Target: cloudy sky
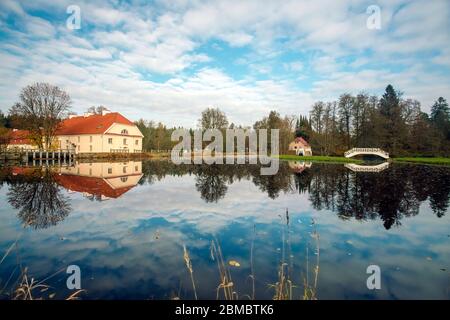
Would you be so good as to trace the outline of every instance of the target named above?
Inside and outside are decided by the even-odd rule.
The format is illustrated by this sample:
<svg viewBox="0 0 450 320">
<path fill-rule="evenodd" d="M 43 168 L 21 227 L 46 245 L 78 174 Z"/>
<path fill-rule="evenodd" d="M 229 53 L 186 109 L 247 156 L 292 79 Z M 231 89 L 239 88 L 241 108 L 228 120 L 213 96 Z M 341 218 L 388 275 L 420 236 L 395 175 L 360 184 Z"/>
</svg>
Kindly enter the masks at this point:
<svg viewBox="0 0 450 320">
<path fill-rule="evenodd" d="M 163 1 L 106 1 L 46 0 L 24 1 L 0 0 L 0 109 L 5 112 L 17 99 L 21 88 L 36 81 L 50 82 L 65 89 L 73 98 L 73 110 L 80 113 L 92 105 L 104 105 L 134 120 L 141 118 L 163 122 L 169 125 L 195 126 L 201 110 L 214 105 L 225 111 L 231 122 L 248 125 L 275 108 L 282 114 L 307 114 L 313 101 L 334 99 L 344 92 L 357 93 L 362 90 L 372 94 L 380 94 L 389 82 L 404 93 L 405 97 L 418 99 L 426 112 L 437 97 L 443 96 L 450 100 L 450 2 L 445 0 L 416 1 L 398 0 L 313 0 L 263 1 L 259 0 Z M 81 29 L 70 30 L 67 26 L 67 9 L 71 4 L 80 7 Z M 372 16 L 366 9 L 371 5 L 378 5 L 381 14 L 380 29 L 367 28 L 367 21 Z"/>
</svg>

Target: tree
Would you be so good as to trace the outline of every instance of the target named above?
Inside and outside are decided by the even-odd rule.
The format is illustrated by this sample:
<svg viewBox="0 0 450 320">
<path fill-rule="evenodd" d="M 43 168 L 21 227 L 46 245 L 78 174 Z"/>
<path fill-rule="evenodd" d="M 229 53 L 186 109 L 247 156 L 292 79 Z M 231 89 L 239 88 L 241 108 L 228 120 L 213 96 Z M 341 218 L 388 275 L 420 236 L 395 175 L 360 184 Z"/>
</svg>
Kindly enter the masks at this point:
<svg viewBox="0 0 450 320">
<path fill-rule="evenodd" d="M 7 147 L 10 141 L 10 130 L 9 130 L 3 126 L 0 125 L 0 152 L 3 152 Z"/>
<path fill-rule="evenodd" d="M 91 113 L 95 115 L 100 115 L 104 112 L 102 111 L 109 111 L 109 109 L 104 106 L 92 106 L 87 109 L 88 114 L 89 113 Z"/>
<path fill-rule="evenodd" d="M 226 129 L 228 126 L 228 121 L 226 116 L 224 112 L 223 112 L 218 108 L 207 108 L 202 112 L 201 117 L 199 120 L 199 127 L 202 129 Z"/>
<path fill-rule="evenodd" d="M 35 83 L 22 89 L 19 97 L 20 101 L 11 108 L 10 113 L 21 119 L 23 128 L 29 130 L 32 138 L 39 147 L 49 149 L 54 141 L 55 134 L 60 123 L 70 109 L 71 104 L 71 100 L 69 95 L 58 87 L 47 83 Z"/>
<path fill-rule="evenodd" d="M 446 139 L 450 139 L 450 111 L 449 106 L 447 102 L 443 97 L 439 97 L 437 101 L 436 100 L 431 109 L 431 119 L 435 125 L 437 129 L 441 132 Z"/>
<path fill-rule="evenodd" d="M 253 126 L 255 130 L 263 129 L 267 129 L 267 149 L 270 153 L 272 151 L 271 132 L 272 129 L 279 129 L 279 152 L 283 153 L 287 153 L 289 143 L 294 139 L 294 125 L 295 117 L 287 117 L 282 118 L 278 112 L 271 110 L 268 117 L 265 117 L 261 120 L 255 122 Z"/>
<path fill-rule="evenodd" d="M 8 123 L 7 119 L 1 110 L 0 111 L 0 127 L 7 127 L 7 123 Z"/>
<path fill-rule="evenodd" d="M 352 108 L 353 121 L 352 119 L 354 145 L 357 147 L 364 147 L 366 144 L 364 139 L 367 135 L 367 124 L 369 120 L 369 95 L 361 93 L 356 96 Z"/>
<path fill-rule="evenodd" d="M 311 130 L 311 125 L 307 117 L 305 116 L 300 115 L 296 122 L 295 135 L 297 137 L 302 137 L 307 140 L 309 140 L 312 128 Z"/>
<path fill-rule="evenodd" d="M 386 88 L 385 92 L 380 100 L 379 107 L 379 111 L 384 120 L 384 124 L 382 129 L 383 141 L 383 146 L 391 153 L 397 156 L 405 137 L 404 132 L 404 123 L 402 117 L 402 106 L 400 102 L 402 93 L 395 90 L 392 85 L 389 84 Z"/>
<path fill-rule="evenodd" d="M 339 110 L 340 124 L 340 130 L 343 135 L 345 145 L 347 149 L 351 149 L 351 124 L 352 112 L 354 101 L 354 97 L 347 93 L 340 96 L 338 106 Z"/>
</svg>

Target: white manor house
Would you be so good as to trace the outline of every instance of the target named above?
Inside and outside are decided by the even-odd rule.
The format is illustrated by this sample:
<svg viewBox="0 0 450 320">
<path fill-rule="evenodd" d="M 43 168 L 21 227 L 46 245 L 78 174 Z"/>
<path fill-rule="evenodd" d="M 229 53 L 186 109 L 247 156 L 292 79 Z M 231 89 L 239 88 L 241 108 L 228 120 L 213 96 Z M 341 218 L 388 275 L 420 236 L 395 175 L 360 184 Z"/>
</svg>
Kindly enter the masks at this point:
<svg viewBox="0 0 450 320">
<path fill-rule="evenodd" d="M 127 153 L 137 153 L 142 152 L 142 143 L 143 135 L 136 125 L 118 112 L 111 112 L 108 110 L 103 110 L 101 114 L 86 113 L 80 116 L 72 115 L 62 121 L 57 129 L 55 139 L 54 148 L 61 149 L 69 149 L 78 154 L 83 153 L 112 153 L 116 152 Z M 25 130 L 13 130 L 11 133 L 12 138 L 7 148 L 14 148 L 35 149 L 37 148 L 28 137 L 29 133 Z"/>
</svg>

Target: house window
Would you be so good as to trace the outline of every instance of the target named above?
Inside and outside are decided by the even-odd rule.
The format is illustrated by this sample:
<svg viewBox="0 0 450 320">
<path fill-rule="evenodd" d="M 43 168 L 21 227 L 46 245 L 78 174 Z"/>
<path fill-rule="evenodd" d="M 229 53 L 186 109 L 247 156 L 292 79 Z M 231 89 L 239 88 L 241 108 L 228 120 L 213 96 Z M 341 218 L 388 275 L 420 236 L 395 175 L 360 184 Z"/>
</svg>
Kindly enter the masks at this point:
<svg viewBox="0 0 450 320">
<path fill-rule="evenodd" d="M 139 140 L 135 140 L 135 145 L 139 145 Z"/>
<path fill-rule="evenodd" d="M 112 168 L 108 168 L 108 174 L 112 174 Z"/>
<path fill-rule="evenodd" d="M 128 179 L 128 177 L 121 177 L 120 179 L 124 184 Z"/>
<path fill-rule="evenodd" d="M 90 152 L 92 152 L 92 145 L 90 145 Z"/>
<path fill-rule="evenodd" d="M 92 135 L 91 137 L 90 135 L 90 143 L 92 143 L 93 139 Z"/>
<path fill-rule="evenodd" d="M 80 145 L 78 145 L 78 151 L 80 151 Z"/>
<path fill-rule="evenodd" d="M 123 144 L 126 145 L 127 145 L 127 139 L 125 139 L 127 138 L 123 139 Z"/>
<path fill-rule="evenodd" d="M 78 142 L 80 142 L 80 136 L 78 136 Z"/>
<path fill-rule="evenodd" d="M 108 141 L 109 144 L 112 144 L 112 138 L 109 138 Z"/>
<path fill-rule="evenodd" d="M 138 170 L 138 166 L 135 166 L 135 170 L 137 173 Z"/>
<path fill-rule="evenodd" d="M 121 134 L 128 135 L 128 130 L 124 129 L 121 131 Z"/>
<path fill-rule="evenodd" d="M 90 167 L 89 172 L 90 177 L 92 174 L 92 169 Z"/>
<path fill-rule="evenodd" d="M 123 167 L 123 173 L 127 173 L 127 167 Z"/>
</svg>

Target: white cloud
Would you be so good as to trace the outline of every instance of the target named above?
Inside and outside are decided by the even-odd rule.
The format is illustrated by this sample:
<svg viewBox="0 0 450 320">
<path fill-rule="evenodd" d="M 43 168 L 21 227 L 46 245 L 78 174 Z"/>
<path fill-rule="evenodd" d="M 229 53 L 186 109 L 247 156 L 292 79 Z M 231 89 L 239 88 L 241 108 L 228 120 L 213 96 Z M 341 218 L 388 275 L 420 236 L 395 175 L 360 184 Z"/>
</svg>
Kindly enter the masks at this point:
<svg viewBox="0 0 450 320">
<path fill-rule="evenodd" d="M 78 112 L 91 105 L 104 104 L 121 111 L 135 119 L 141 116 L 174 125 L 194 126 L 199 113 L 205 107 L 215 105 L 225 110 L 233 122 L 249 125 L 275 107 L 283 114 L 306 113 L 315 99 L 326 100 L 336 98 L 341 92 L 365 90 L 371 93 L 380 93 L 390 82 L 407 95 L 419 98 L 426 107 L 437 97 L 450 91 L 448 74 L 432 66 L 449 67 L 448 32 L 448 3 L 444 1 L 431 1 L 424 5 L 419 1 L 379 1 L 382 15 L 382 30 L 367 30 L 365 9 L 370 2 L 338 1 L 268 1 L 261 5 L 260 1 L 177 1 L 169 3 L 157 2 L 156 6 L 123 4 L 104 1 L 94 4 L 81 1 L 83 29 L 74 33 L 65 29 L 64 22 L 51 22 L 31 15 L 29 11 L 39 9 L 48 13 L 63 12 L 70 1 L 48 2 L 44 0 L 17 3 L 8 0 L 0 3 L 0 20 L 4 26 L 7 18 L 13 15 L 24 28 L 13 28 L 7 23 L 4 29 L 8 37 L 0 45 L 1 58 L 0 101 L 2 110 L 7 109 L 17 98 L 20 88 L 34 81 L 49 81 L 65 88 L 73 98 Z M 204 43 L 222 39 L 232 48 L 245 46 L 246 53 L 233 59 L 243 74 L 235 78 L 231 77 L 226 66 L 217 67 L 216 63 L 222 63 L 213 53 L 197 51 Z M 295 80 L 313 79 L 308 89 L 301 89 Z M 229 49 L 225 47 L 215 51 L 223 55 Z M 381 67 L 375 69 L 363 69 L 370 64 Z M 288 52 L 291 56 L 287 63 L 282 56 Z M 395 63 L 402 68 L 391 69 Z"/>
</svg>

